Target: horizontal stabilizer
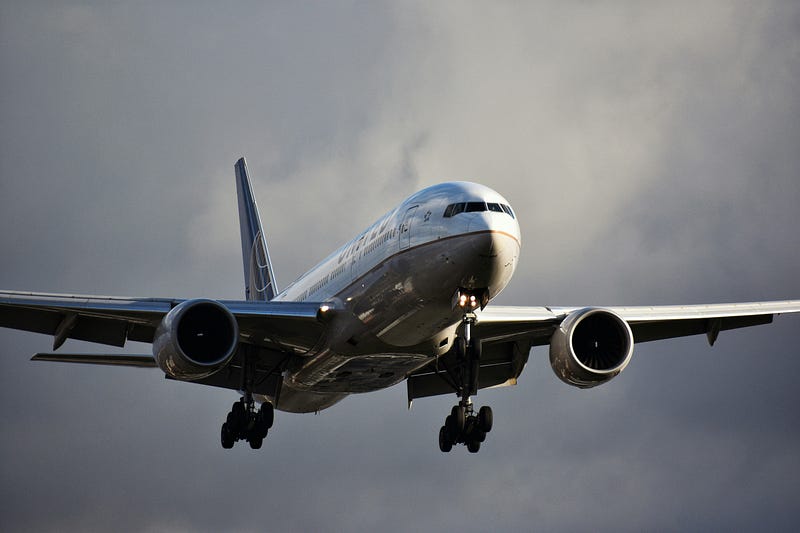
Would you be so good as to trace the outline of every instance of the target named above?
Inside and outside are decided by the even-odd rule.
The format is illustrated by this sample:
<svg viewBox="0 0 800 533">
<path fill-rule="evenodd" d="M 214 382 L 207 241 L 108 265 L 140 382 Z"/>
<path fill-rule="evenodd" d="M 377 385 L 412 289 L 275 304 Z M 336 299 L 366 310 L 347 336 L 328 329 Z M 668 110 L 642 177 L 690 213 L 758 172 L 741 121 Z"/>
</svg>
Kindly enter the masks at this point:
<svg viewBox="0 0 800 533">
<path fill-rule="evenodd" d="M 32 357 L 31 361 L 44 361 L 87 364 L 117 366 L 149 368 L 154 368 L 158 366 L 151 355 L 116 355 L 94 354 L 67 354 L 45 353 L 37 353 Z"/>
</svg>

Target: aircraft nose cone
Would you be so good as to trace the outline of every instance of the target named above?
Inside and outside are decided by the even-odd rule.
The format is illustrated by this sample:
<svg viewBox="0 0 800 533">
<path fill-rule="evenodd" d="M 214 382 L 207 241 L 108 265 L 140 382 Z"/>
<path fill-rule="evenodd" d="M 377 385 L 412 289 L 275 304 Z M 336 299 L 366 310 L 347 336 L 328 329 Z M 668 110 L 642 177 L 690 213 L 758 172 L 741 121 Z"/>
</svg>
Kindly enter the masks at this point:
<svg viewBox="0 0 800 533">
<path fill-rule="evenodd" d="M 515 270 L 520 249 L 518 226 L 514 220 L 504 214 L 479 213 L 470 221 L 468 232 L 471 236 L 473 259 L 479 267 L 484 285 L 489 287 L 491 296 L 495 296 L 509 281 Z"/>
</svg>

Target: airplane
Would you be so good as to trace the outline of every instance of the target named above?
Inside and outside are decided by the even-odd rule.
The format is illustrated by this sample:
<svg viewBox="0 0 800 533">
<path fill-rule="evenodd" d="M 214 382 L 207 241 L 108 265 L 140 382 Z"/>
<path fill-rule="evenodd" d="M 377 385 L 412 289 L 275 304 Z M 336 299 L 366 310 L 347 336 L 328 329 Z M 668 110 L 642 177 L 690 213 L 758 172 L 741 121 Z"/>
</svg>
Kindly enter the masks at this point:
<svg viewBox="0 0 800 533">
<path fill-rule="evenodd" d="M 281 291 L 277 284 L 245 160 L 241 158 L 234 164 L 237 192 L 245 287 L 245 300 L 137 298 L 0 291 L 0 327 L 53 335 L 53 352 L 35 354 L 32 360 L 119 366 L 160 368 L 168 379 L 230 389 L 240 393 L 220 429 L 221 446 L 228 449 L 241 439 L 257 450 L 273 425 L 275 410 L 296 413 L 320 412 L 352 394 L 376 391 L 406 381 L 408 400 L 450 394 L 458 397 L 439 432 L 439 449 L 446 453 L 459 443 L 475 454 L 494 425 L 490 406 L 475 407 L 471 399 L 483 388 L 516 385 L 533 347 L 549 345 L 550 364 L 557 377 L 573 387 L 588 388 L 609 382 L 630 364 L 635 343 L 704 334 L 712 346 L 721 331 L 770 323 L 777 314 L 800 312 L 800 300 L 702 305 L 615 307 L 496 306 L 489 303 L 507 286 L 517 266 L 522 242 L 516 213 L 506 199 L 487 186 L 466 182 L 440 183 L 413 194 Z M 68 338 L 123 348 L 127 340 L 152 343 L 152 354 L 136 355 L 56 352 Z"/>
</svg>

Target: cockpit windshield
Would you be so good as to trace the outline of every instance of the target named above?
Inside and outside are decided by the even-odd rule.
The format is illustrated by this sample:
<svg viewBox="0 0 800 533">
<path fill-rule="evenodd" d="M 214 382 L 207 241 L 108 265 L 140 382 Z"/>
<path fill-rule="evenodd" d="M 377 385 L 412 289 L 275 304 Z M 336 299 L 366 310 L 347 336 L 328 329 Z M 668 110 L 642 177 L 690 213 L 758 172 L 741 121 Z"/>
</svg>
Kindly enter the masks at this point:
<svg viewBox="0 0 800 533">
<path fill-rule="evenodd" d="M 482 212 L 489 211 L 505 213 L 514 218 L 515 217 L 511 207 L 505 204 L 480 202 L 462 202 L 458 203 L 454 203 L 447 206 L 442 217 L 448 218 L 464 212 Z"/>
</svg>

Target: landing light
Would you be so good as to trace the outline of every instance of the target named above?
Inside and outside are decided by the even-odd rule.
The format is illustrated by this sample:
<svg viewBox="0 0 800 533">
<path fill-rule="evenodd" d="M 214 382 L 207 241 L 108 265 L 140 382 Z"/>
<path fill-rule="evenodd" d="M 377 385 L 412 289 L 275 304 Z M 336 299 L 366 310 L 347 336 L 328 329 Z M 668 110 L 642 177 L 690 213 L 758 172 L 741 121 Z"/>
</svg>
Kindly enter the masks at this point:
<svg viewBox="0 0 800 533">
<path fill-rule="evenodd" d="M 458 304 L 462 307 L 467 307 L 468 300 L 467 295 L 463 294 L 459 297 Z M 473 309 L 477 307 L 479 303 L 474 295 L 469 295 L 469 307 L 473 308 Z"/>
<path fill-rule="evenodd" d="M 330 308 L 330 306 L 328 305 L 324 305 L 320 306 L 320 312 L 324 313 L 328 311 Z"/>
</svg>

